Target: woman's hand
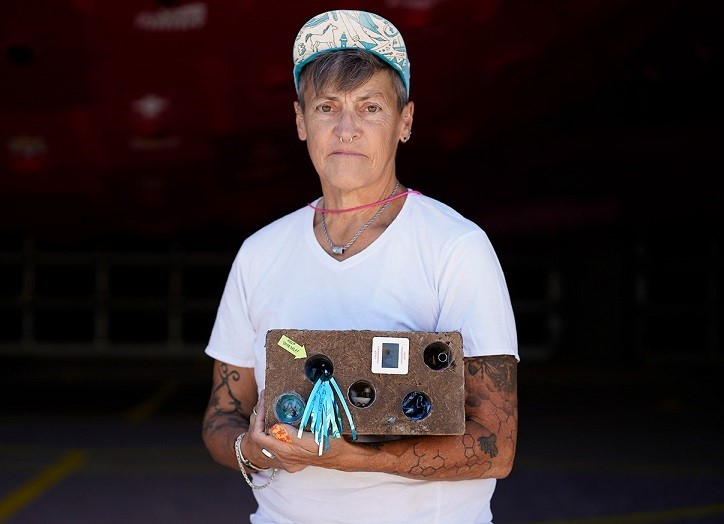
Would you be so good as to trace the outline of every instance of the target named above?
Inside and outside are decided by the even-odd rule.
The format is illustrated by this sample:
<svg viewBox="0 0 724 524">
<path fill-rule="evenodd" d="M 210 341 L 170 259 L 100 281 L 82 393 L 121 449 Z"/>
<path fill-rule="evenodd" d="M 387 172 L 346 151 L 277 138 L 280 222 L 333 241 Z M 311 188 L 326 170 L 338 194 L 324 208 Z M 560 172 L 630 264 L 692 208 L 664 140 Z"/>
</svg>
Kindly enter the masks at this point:
<svg viewBox="0 0 724 524">
<path fill-rule="evenodd" d="M 262 391 L 250 419 L 250 430 L 244 440 L 249 440 L 244 449 L 244 455 L 255 464 L 261 467 L 274 467 L 290 472 L 300 471 L 310 465 L 335 469 L 344 469 L 344 458 L 361 447 L 350 443 L 344 438 L 332 438 L 330 435 L 329 446 L 320 456 L 319 445 L 315 442 L 314 435 L 308 431 L 302 431 L 301 439 L 298 435 L 299 429 L 288 424 L 276 423 L 266 431 L 264 419 L 264 395 Z"/>
</svg>

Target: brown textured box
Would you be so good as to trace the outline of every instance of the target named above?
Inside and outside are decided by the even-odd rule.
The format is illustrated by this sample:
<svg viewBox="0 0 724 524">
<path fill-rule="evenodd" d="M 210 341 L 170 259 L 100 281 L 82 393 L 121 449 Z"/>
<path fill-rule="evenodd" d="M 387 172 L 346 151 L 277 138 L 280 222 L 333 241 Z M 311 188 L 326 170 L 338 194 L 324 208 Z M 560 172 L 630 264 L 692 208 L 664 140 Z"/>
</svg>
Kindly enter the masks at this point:
<svg viewBox="0 0 724 524">
<path fill-rule="evenodd" d="M 300 416 L 316 380 L 314 372 L 330 371 L 339 386 L 351 413 L 358 435 L 424 435 L 463 434 L 465 425 L 464 402 L 464 379 L 462 335 L 458 332 L 412 332 L 357 330 L 309 330 L 275 329 L 268 332 L 266 338 L 267 360 L 265 398 L 265 422 L 267 428 L 280 420 L 299 427 L 299 420 L 289 422 L 296 415 Z M 407 339 L 409 343 L 409 359 L 407 372 L 403 374 L 372 372 L 372 347 L 374 337 L 393 337 Z M 351 434 L 348 421 L 340 404 L 343 423 L 342 434 Z M 283 413 L 281 420 L 276 413 Z M 409 394 L 413 399 L 405 400 Z"/>
</svg>

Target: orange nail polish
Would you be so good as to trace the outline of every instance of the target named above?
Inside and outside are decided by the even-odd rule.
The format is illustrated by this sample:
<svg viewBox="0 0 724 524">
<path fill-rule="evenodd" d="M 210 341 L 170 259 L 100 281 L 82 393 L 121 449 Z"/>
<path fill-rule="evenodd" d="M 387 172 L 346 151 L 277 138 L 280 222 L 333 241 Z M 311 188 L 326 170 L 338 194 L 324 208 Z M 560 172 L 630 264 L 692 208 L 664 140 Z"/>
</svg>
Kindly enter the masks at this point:
<svg viewBox="0 0 724 524">
<path fill-rule="evenodd" d="M 270 432 L 275 438 L 279 440 L 287 443 L 291 443 L 292 441 L 285 427 L 281 424 L 277 423 L 270 428 Z"/>
</svg>

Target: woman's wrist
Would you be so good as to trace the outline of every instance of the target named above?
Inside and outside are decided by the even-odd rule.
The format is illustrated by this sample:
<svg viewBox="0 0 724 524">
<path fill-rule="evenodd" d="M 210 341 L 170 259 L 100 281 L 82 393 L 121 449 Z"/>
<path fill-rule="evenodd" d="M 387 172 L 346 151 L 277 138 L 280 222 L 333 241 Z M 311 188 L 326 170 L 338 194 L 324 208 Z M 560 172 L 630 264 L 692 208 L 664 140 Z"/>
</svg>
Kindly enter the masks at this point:
<svg viewBox="0 0 724 524">
<path fill-rule="evenodd" d="M 266 471 L 270 468 L 263 468 L 258 466 L 254 464 L 250 461 L 243 455 L 242 448 L 242 443 L 245 436 L 247 432 L 243 432 L 236 438 L 235 445 L 235 449 L 238 463 L 240 468 L 245 467 L 252 471 L 260 472 L 261 471 Z"/>
<path fill-rule="evenodd" d="M 247 459 L 244 456 L 241 449 L 241 444 L 246 433 L 242 433 L 236 438 L 234 446 L 239 468 L 247 484 L 253 489 L 262 489 L 268 486 L 273 480 L 278 472 L 277 468 L 273 468 L 271 475 L 265 484 L 254 484 L 248 473 L 246 472 L 246 468 L 255 471 L 266 471 L 270 468 L 260 468 L 252 463 Z"/>
</svg>

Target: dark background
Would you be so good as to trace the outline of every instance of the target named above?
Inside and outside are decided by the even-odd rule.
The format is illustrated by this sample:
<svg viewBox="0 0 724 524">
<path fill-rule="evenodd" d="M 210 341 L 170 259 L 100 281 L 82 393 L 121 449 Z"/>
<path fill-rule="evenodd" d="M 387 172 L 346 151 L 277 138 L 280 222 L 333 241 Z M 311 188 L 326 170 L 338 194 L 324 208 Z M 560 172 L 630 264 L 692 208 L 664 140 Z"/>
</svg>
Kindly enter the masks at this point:
<svg viewBox="0 0 724 524">
<path fill-rule="evenodd" d="M 332 8 L 362 8 L 390 18 L 404 34 L 411 62 L 411 95 L 416 104 L 413 139 L 398 150 L 398 177 L 405 184 L 451 205 L 486 229 L 499 254 L 511 292 L 520 341 L 520 437 L 514 473 L 499 485 L 494 506 L 498 522 L 720 522 L 723 514 L 721 453 L 722 289 L 722 203 L 724 87 L 724 2 L 716 0 L 407 0 L 326 2 L 230 0 L 0 0 L 0 437 L 0 521 L 25 522 L 200 522 L 236 518 L 251 510 L 254 501 L 237 473 L 214 465 L 200 442 L 200 421 L 210 387 L 210 360 L 203 353 L 232 258 L 246 234 L 319 196 L 318 181 L 294 127 L 291 46 L 298 29 L 311 16 Z"/>
<path fill-rule="evenodd" d="M 516 309 L 523 363 L 537 361 L 646 368 L 683 362 L 708 367 L 722 364 L 721 197 L 718 180 L 722 173 L 723 5 L 715 0 L 503 1 L 389 1 L 343 3 L 383 13 L 398 25 L 407 42 L 412 67 L 411 94 L 417 105 L 413 139 L 399 150 L 399 177 L 405 184 L 448 203 L 481 225 L 490 235 L 504 265 Z M 3 0 L 0 21 L 0 145 L 0 356 L 200 358 L 232 256 L 247 233 L 319 196 L 317 177 L 294 130 L 292 107 L 291 44 L 298 28 L 314 13 L 338 6 L 334 3 L 283 1 L 270 4 L 248 0 L 184 1 Z"/>
</svg>

